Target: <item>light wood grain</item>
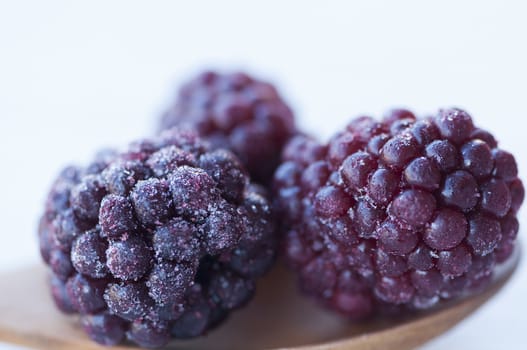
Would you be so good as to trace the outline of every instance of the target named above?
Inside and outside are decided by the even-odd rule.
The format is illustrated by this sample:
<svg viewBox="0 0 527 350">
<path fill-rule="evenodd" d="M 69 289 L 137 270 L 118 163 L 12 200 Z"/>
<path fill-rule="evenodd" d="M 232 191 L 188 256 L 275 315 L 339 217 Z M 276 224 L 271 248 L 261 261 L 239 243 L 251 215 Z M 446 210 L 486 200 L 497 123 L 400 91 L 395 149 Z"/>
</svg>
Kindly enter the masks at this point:
<svg viewBox="0 0 527 350">
<path fill-rule="evenodd" d="M 354 324 L 325 311 L 298 294 L 292 278 L 285 269 L 278 267 L 260 282 L 257 295 L 249 307 L 234 314 L 223 327 L 198 340 L 171 343 L 168 349 L 282 349 L 327 350 L 346 349 L 351 350 L 412 349 L 445 332 L 473 312 L 501 289 L 516 268 L 520 254 L 516 252 L 515 257 L 508 267 L 487 291 L 481 294 L 449 305 L 435 311 L 415 315 L 409 318 L 372 320 L 366 323 Z M 106 349 L 91 342 L 82 332 L 75 317 L 67 317 L 56 311 L 49 295 L 44 267 L 36 266 L 15 271 L 0 276 L 0 340 L 38 349 L 62 350 L 69 349 L 89 350 Z M 131 344 L 113 348 L 119 350 L 132 349 Z"/>
</svg>

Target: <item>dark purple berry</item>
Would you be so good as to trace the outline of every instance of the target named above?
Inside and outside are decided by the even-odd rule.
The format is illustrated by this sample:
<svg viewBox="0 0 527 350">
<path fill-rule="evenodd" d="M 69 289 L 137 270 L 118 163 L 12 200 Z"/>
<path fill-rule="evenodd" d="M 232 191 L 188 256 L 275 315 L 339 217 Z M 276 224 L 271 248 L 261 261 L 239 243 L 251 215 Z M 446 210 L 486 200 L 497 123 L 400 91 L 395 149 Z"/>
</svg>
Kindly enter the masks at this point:
<svg viewBox="0 0 527 350">
<path fill-rule="evenodd" d="M 470 266 L 472 261 L 472 257 L 469 250 L 463 245 L 458 245 L 454 249 L 446 251 L 440 251 L 437 263 L 437 267 L 442 274 L 446 277 L 457 277 L 462 275 L 467 271 Z"/>
<path fill-rule="evenodd" d="M 174 337 L 183 339 L 196 337 L 204 333 L 209 324 L 211 313 L 211 308 L 203 296 L 202 288 L 198 285 L 194 285 L 191 289 L 188 297 L 189 301 L 185 309 L 185 312 L 172 324 L 171 333 Z"/>
<path fill-rule="evenodd" d="M 67 290 L 66 284 L 63 280 L 56 276 L 52 276 L 50 280 L 51 295 L 57 308 L 64 313 L 69 314 L 76 312 L 76 308 L 73 304 L 72 300 Z"/>
<path fill-rule="evenodd" d="M 515 179 L 517 177 L 518 173 L 517 165 L 513 155 L 511 153 L 498 149 L 493 149 L 492 155 L 494 162 L 494 166 L 493 175 L 506 181 L 510 181 Z"/>
<path fill-rule="evenodd" d="M 201 75 L 183 85 L 175 101 L 162 118 L 160 128 L 164 130 L 181 125 L 188 126 L 197 130 L 201 136 L 212 143 L 216 147 L 230 149 L 238 156 L 256 181 L 266 183 L 270 180 L 274 171 L 279 163 L 279 155 L 286 142 L 296 133 L 293 114 L 290 109 L 272 85 L 266 82 L 258 80 L 243 73 L 231 73 L 221 74 L 208 72 Z M 204 75 L 211 78 L 203 79 Z"/>
<path fill-rule="evenodd" d="M 435 269 L 431 269 L 426 271 L 416 270 L 412 272 L 411 277 L 412 283 L 416 289 L 417 293 L 422 296 L 428 297 L 432 297 L 440 293 L 443 283 L 443 278 L 441 274 Z"/>
<path fill-rule="evenodd" d="M 461 151 L 463 166 L 464 168 L 477 178 L 485 177 L 491 173 L 494 164 L 490 147 L 484 142 L 476 139 L 466 143 L 462 146 Z"/>
<path fill-rule="evenodd" d="M 360 236 L 365 238 L 379 234 L 376 231 L 377 227 L 382 223 L 386 216 L 383 210 L 371 205 L 366 201 L 362 200 L 357 203 L 355 210 L 349 212 L 350 216 L 354 223 L 354 227 L 357 232 L 360 232 Z M 327 222 L 326 225 L 327 225 L 331 222 Z"/>
<path fill-rule="evenodd" d="M 125 333 L 128 339 L 142 346 L 154 347 L 165 345 L 171 337 L 185 338 L 199 336 L 221 324 L 233 310 L 244 306 L 253 296 L 257 279 L 266 273 L 274 263 L 277 252 L 275 218 L 264 187 L 252 183 L 239 160 L 229 151 L 211 148 L 192 131 L 175 129 L 164 132 L 156 139 L 133 142 L 124 153 L 113 152 L 98 157 L 88 168 L 68 168 L 62 172 L 51 188 L 38 229 L 39 246 L 43 260 L 51 269 L 51 291 L 58 308 L 65 313 L 77 313 L 87 334 L 94 340 L 104 345 L 115 345 L 123 340 Z"/>
<path fill-rule="evenodd" d="M 476 255 L 484 256 L 492 252 L 496 247 L 502 236 L 500 222 L 487 216 L 478 214 L 473 217 L 469 222 L 470 227 L 469 232 L 467 237 L 467 241 Z"/>
<path fill-rule="evenodd" d="M 342 135 L 338 135 L 330 144 L 328 150 L 328 157 L 332 165 L 336 168 L 346 159 L 348 155 L 352 154 L 360 149 L 361 143 L 358 137 L 351 133 L 343 133 Z"/>
<path fill-rule="evenodd" d="M 82 326 L 84 330 L 92 340 L 102 345 L 109 346 L 117 345 L 124 339 L 126 324 L 121 318 L 107 313 L 100 313 L 102 314 L 90 315 L 84 315 L 81 319 Z"/>
<path fill-rule="evenodd" d="M 497 148 L 498 144 L 496 140 L 493 135 L 489 132 L 485 130 L 477 128 L 475 128 L 471 135 L 472 140 L 473 139 L 479 139 L 483 141 L 490 147 L 493 149 Z"/>
<path fill-rule="evenodd" d="M 108 273 L 108 269 L 106 265 L 106 250 L 108 246 L 107 241 L 100 237 L 98 230 L 93 230 L 85 233 L 78 237 L 73 243 L 71 253 L 71 261 L 78 273 L 94 278 L 104 278 Z"/>
<path fill-rule="evenodd" d="M 177 304 L 183 302 L 184 292 L 193 283 L 195 272 L 192 267 L 184 264 L 166 262 L 156 265 L 148 277 L 146 284 L 149 290 L 149 294 L 156 303 L 161 305 L 170 304 Z"/>
<path fill-rule="evenodd" d="M 96 220 L 98 219 L 100 203 L 106 192 L 102 181 L 96 176 L 92 175 L 84 178 L 79 184 L 72 188 L 71 197 L 71 205 L 76 215 L 80 218 L 88 220 Z"/>
<path fill-rule="evenodd" d="M 282 156 L 283 160 L 301 164 L 306 166 L 316 161 L 321 160 L 326 156 L 327 149 L 316 140 L 308 136 L 300 134 L 291 139 L 284 148 Z"/>
<path fill-rule="evenodd" d="M 38 230 L 39 248 L 41 256 L 45 263 L 49 264 L 50 257 L 51 253 L 57 245 L 54 240 L 51 224 L 48 221 L 45 216 L 40 219 Z"/>
<path fill-rule="evenodd" d="M 92 225 L 87 224 L 83 221 L 77 218 L 71 209 L 67 209 L 62 212 L 58 214 L 53 221 L 51 227 L 53 238 L 54 244 L 56 244 L 58 248 L 64 251 L 68 251 L 71 247 L 71 245 L 76 237 L 89 228 Z"/>
<path fill-rule="evenodd" d="M 171 173 L 179 167 L 184 165 L 195 166 L 197 161 L 194 155 L 181 149 L 176 146 L 169 146 L 161 149 L 151 155 L 147 162 L 147 164 L 157 177 L 163 177 Z"/>
<path fill-rule="evenodd" d="M 436 201 L 433 195 L 427 192 L 420 190 L 406 190 L 393 199 L 392 203 L 389 209 L 390 213 L 397 221 L 415 228 L 420 227 L 430 220 L 436 207 Z"/>
<path fill-rule="evenodd" d="M 444 202 L 449 205 L 455 206 L 464 211 L 472 210 L 478 202 L 480 195 L 478 189 L 478 185 L 474 177 L 470 173 L 460 170 L 447 175 L 444 181 L 444 184 L 441 190 L 441 196 Z"/>
<path fill-rule="evenodd" d="M 351 199 L 345 192 L 338 188 L 333 186 L 327 186 L 320 189 L 316 195 L 314 203 L 315 208 L 318 214 L 325 217 L 336 217 L 342 215 L 346 213 L 351 204 Z"/>
<path fill-rule="evenodd" d="M 295 182 L 297 182 L 301 175 L 301 169 L 292 161 L 287 161 L 280 165 L 275 172 L 274 183 L 278 186 L 286 188 L 287 187 L 291 187 L 295 185 Z M 324 166 L 326 164 L 323 162 Z"/>
<path fill-rule="evenodd" d="M 240 247 L 233 251 L 229 265 L 232 270 L 244 277 L 258 277 L 263 275 L 272 265 L 275 259 L 276 253 L 273 248 L 273 241 L 271 244 L 255 245 L 247 244 Z"/>
<path fill-rule="evenodd" d="M 419 154 L 419 147 L 417 142 L 413 136 L 409 134 L 399 134 L 392 138 L 386 143 L 384 145 L 381 152 L 381 158 L 386 165 L 395 167 L 400 168 L 404 167 L 408 162 Z"/>
<path fill-rule="evenodd" d="M 250 279 L 245 279 L 229 271 L 224 271 L 214 275 L 210 283 L 209 290 L 210 297 L 223 308 L 228 310 L 238 308 L 244 305 L 253 295 L 255 287 L 254 282 Z"/>
<path fill-rule="evenodd" d="M 128 283 L 116 283 L 108 285 L 104 293 L 104 300 L 105 300 L 109 310 L 114 314 L 126 320 L 131 321 L 146 316 L 149 310 L 154 304 L 153 300 L 148 296 L 148 290 L 144 284 L 139 282 L 132 282 Z"/>
<path fill-rule="evenodd" d="M 104 309 L 106 305 L 103 298 L 103 295 L 106 284 L 103 280 L 93 280 L 78 274 L 68 279 L 66 286 L 66 290 L 71 303 L 76 310 L 81 313 L 93 313 Z"/>
<path fill-rule="evenodd" d="M 60 250 L 53 250 L 50 254 L 49 265 L 54 274 L 61 279 L 65 280 L 72 274 L 74 270 L 69 256 L 65 253 Z"/>
<path fill-rule="evenodd" d="M 106 187 L 110 193 L 122 196 L 127 196 L 138 180 L 142 180 L 150 176 L 151 172 L 149 168 L 140 161 L 117 161 L 114 163 L 110 164 L 107 168 L 102 171 L 101 175 L 106 186 Z"/>
<path fill-rule="evenodd" d="M 515 242 L 511 240 L 503 239 L 499 244 L 495 251 L 496 261 L 499 263 L 503 263 L 509 259 L 512 255 L 514 251 L 515 246 L 514 245 Z"/>
<path fill-rule="evenodd" d="M 419 120 L 414 123 L 411 129 L 412 134 L 419 144 L 424 146 L 429 144 L 433 141 L 439 138 L 439 132 L 433 122 L 427 119 L 423 120 Z"/>
<path fill-rule="evenodd" d="M 401 276 L 408 269 L 406 261 L 404 257 L 400 256 L 392 255 L 382 249 L 377 249 L 375 259 L 375 264 L 379 273 L 383 276 L 387 276 L 392 277 Z"/>
<path fill-rule="evenodd" d="M 299 236 L 299 232 L 291 230 L 286 233 L 284 240 L 285 251 L 284 254 L 286 257 L 288 262 L 291 266 L 298 267 L 303 265 L 309 261 L 313 257 L 313 252 L 310 246 Z"/>
<path fill-rule="evenodd" d="M 224 150 L 218 150 L 211 153 L 207 153 L 201 156 L 200 161 L 200 165 L 210 177 L 216 181 L 224 198 L 229 201 L 234 202 L 238 202 L 242 200 L 244 191 L 246 184 L 246 177 L 242 166 L 232 153 Z"/>
<path fill-rule="evenodd" d="M 423 245 L 419 246 L 412 252 L 408 256 L 408 265 L 411 269 L 418 270 L 429 270 L 434 266 L 434 262 L 432 258 L 432 253 L 430 249 Z"/>
<path fill-rule="evenodd" d="M 101 226 L 102 234 L 110 238 L 115 238 L 126 237 L 134 233 L 137 229 L 137 224 L 134 218 L 134 209 L 128 198 L 116 195 L 107 195 L 102 201 L 99 216 L 99 221 Z"/>
<path fill-rule="evenodd" d="M 108 268 L 114 277 L 124 280 L 137 280 L 145 274 L 151 266 L 152 256 L 153 255 L 150 247 L 138 236 L 132 236 L 124 241 L 120 241 L 110 242 L 109 246 L 106 252 L 107 264 Z"/>
<path fill-rule="evenodd" d="M 517 236 L 519 229 L 519 223 L 517 218 L 511 213 L 508 214 L 508 215 L 501 219 L 500 223 L 501 228 L 501 232 L 504 239 L 513 240 L 515 240 Z"/>
<path fill-rule="evenodd" d="M 387 125 L 391 125 L 398 121 L 403 120 L 415 120 L 416 118 L 414 114 L 409 110 L 401 108 L 396 108 L 390 110 L 385 113 L 382 119 L 383 123 Z"/>
<path fill-rule="evenodd" d="M 369 195 L 374 202 L 381 205 L 384 205 L 390 202 L 397 189 L 399 185 L 399 180 L 397 176 L 391 171 L 387 169 L 380 168 L 373 173 L 370 178 L 368 187 L 368 191 Z"/>
<path fill-rule="evenodd" d="M 397 304 L 403 304 L 409 302 L 412 298 L 415 292 L 415 288 L 407 276 L 403 275 L 398 277 L 383 277 L 379 280 L 375 286 L 374 291 L 376 296 L 381 300 L 388 303 Z"/>
<path fill-rule="evenodd" d="M 142 347 L 149 348 L 155 348 L 164 346 L 170 341 L 170 334 L 168 324 L 159 323 L 155 323 L 147 319 L 139 319 L 132 322 L 126 334 L 128 339 Z"/>
<path fill-rule="evenodd" d="M 368 152 L 376 156 L 379 156 L 382 149 L 384 145 L 390 138 L 390 136 L 386 134 L 380 134 L 375 136 L 368 142 L 367 147 Z"/>
<path fill-rule="evenodd" d="M 509 184 L 509 188 L 511 197 L 511 208 L 514 212 L 515 213 L 518 211 L 522 204 L 525 196 L 525 190 L 523 186 L 522 181 L 517 178 Z"/>
<path fill-rule="evenodd" d="M 309 286 L 309 292 L 318 295 L 325 297 L 330 297 L 337 279 L 336 271 L 333 265 L 320 257 L 319 258 L 315 258 L 306 265 L 304 267 L 300 272 L 300 280 L 303 286 Z"/>
<path fill-rule="evenodd" d="M 172 172 L 169 178 L 170 189 L 172 193 L 173 197 L 174 206 L 178 214 L 186 216 L 192 221 L 197 221 L 208 214 L 210 203 L 217 202 L 218 191 L 214 181 L 204 170 L 183 166 Z"/>
<path fill-rule="evenodd" d="M 329 176 L 329 170 L 327 166 L 323 161 L 319 161 L 314 163 L 309 166 L 302 175 L 301 181 L 302 187 L 304 190 L 308 191 L 319 187 L 327 181 Z"/>
<path fill-rule="evenodd" d="M 510 191 L 506 183 L 502 180 L 494 179 L 485 183 L 480 186 L 481 196 L 481 208 L 485 211 L 498 217 L 502 217 L 506 215 L 510 208 L 512 199 L 511 196 Z"/>
<path fill-rule="evenodd" d="M 454 145 L 447 140 L 436 140 L 429 144 L 426 148 L 426 157 L 434 161 L 443 172 L 449 171 L 455 168 L 458 164 L 458 152 Z"/>
<path fill-rule="evenodd" d="M 180 262 L 182 261 L 193 262 L 199 259 L 201 252 L 199 231 L 195 226 L 181 219 L 175 219 L 156 229 L 153 236 L 153 245 L 156 256 L 159 260 L 171 260 Z"/>
<path fill-rule="evenodd" d="M 380 248 L 389 254 L 400 255 L 405 255 L 411 252 L 415 247 L 419 239 L 418 235 L 414 232 L 402 229 L 392 222 L 385 222 L 378 230 L 378 243 Z"/>
<path fill-rule="evenodd" d="M 437 166 L 434 162 L 425 157 L 421 157 L 413 160 L 405 169 L 404 173 L 406 181 L 411 185 L 424 188 L 424 189 L 433 190 L 438 189 L 441 178 L 441 174 Z"/>
<path fill-rule="evenodd" d="M 382 124 L 376 121 L 372 118 L 368 116 L 363 116 L 354 119 L 348 124 L 346 129 L 351 132 L 359 138 L 361 142 L 365 142 L 369 140 L 373 137 L 381 133 L 386 131 Z"/>
<path fill-rule="evenodd" d="M 377 166 L 376 160 L 366 152 L 357 152 L 346 158 L 342 164 L 341 171 L 342 177 L 344 181 L 348 184 L 349 188 L 357 191 L 366 185 L 368 176 L 370 172 L 374 170 Z"/>
<path fill-rule="evenodd" d="M 207 219 L 205 225 L 207 232 L 205 238 L 205 245 L 207 253 L 214 255 L 233 248 L 239 240 L 242 234 L 241 230 L 242 226 L 238 215 L 231 206 L 225 205 L 225 207 L 220 210 L 214 210 Z"/>
<path fill-rule="evenodd" d="M 132 191 L 131 196 L 136 215 L 140 222 L 148 226 L 160 225 L 170 217 L 172 213 L 172 199 L 170 195 L 169 186 L 166 181 L 155 178 L 144 180 L 138 182 Z"/>
</svg>

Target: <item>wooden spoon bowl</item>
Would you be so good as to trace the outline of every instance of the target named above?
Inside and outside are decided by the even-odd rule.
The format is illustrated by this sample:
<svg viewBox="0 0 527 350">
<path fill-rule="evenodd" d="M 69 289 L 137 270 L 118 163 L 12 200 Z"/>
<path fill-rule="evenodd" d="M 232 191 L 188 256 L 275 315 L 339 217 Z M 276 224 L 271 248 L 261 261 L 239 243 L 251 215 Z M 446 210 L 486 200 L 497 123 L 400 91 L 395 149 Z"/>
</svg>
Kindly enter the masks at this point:
<svg viewBox="0 0 527 350">
<path fill-rule="evenodd" d="M 196 340 L 172 342 L 166 349 L 296 349 L 309 350 L 336 349 L 363 350 L 386 349 L 398 350 L 414 348 L 447 331 L 468 316 L 499 291 L 509 279 L 518 265 L 520 255 L 518 248 L 513 257 L 497 274 L 492 284 L 483 293 L 445 304 L 436 309 L 399 318 L 377 319 L 360 323 L 351 323 L 318 307 L 312 301 L 298 294 L 293 278 L 287 270 L 279 266 L 261 281 L 255 299 L 248 307 L 233 314 L 226 324 L 208 335 Z M 0 340 L 35 348 L 59 350 L 64 349 L 108 349 L 92 342 L 83 332 L 76 317 L 64 315 L 57 311 L 50 296 L 46 279 L 47 272 L 43 266 L 35 266 L 0 275 Z M 112 348 L 122 350 L 136 348 L 130 344 Z"/>
</svg>

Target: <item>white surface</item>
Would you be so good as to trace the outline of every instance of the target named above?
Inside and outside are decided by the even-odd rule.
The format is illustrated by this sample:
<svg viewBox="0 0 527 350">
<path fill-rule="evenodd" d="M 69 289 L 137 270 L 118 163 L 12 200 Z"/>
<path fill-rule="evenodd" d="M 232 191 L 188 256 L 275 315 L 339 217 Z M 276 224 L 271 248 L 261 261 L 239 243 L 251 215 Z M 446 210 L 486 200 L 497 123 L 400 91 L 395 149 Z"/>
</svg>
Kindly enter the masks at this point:
<svg viewBox="0 0 527 350">
<path fill-rule="evenodd" d="M 527 173 L 527 152 L 525 113 L 527 70 L 525 3 L 520 1 L 327 1 L 266 1 L 259 4 L 245 1 L 85 1 L 0 1 L 0 182 L 2 190 L 0 204 L 0 269 L 11 269 L 19 265 L 38 261 L 35 239 L 35 226 L 48 185 L 61 166 L 71 161 L 85 162 L 99 148 L 105 145 L 119 145 L 152 132 L 158 113 L 178 82 L 195 70 L 205 67 L 238 67 L 247 68 L 278 83 L 295 108 L 301 125 L 325 137 L 344 124 L 349 117 L 365 112 L 377 115 L 390 106 L 406 105 L 421 113 L 433 111 L 440 106 L 458 105 L 468 109 L 480 125 L 492 130 L 500 139 L 502 147 L 516 153 L 522 175 Z M 524 265 L 509 286 L 483 310 L 455 330 L 426 346 L 427 350 L 451 348 L 518 349 L 524 342 L 527 283 L 527 270 Z M 12 349 L 1 344 L 0 349 Z"/>
</svg>

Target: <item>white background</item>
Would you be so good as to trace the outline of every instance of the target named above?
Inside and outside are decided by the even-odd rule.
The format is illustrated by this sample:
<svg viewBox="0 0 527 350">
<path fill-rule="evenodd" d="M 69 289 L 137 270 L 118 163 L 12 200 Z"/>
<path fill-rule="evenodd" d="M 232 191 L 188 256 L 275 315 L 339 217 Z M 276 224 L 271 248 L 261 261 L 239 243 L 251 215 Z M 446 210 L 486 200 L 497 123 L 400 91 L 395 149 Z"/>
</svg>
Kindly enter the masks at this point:
<svg viewBox="0 0 527 350">
<path fill-rule="evenodd" d="M 241 1 L 0 1 L 0 271 L 39 261 L 35 240 L 35 226 L 48 185 L 61 167 L 70 161 L 85 162 L 100 147 L 124 144 L 133 139 L 153 133 L 157 116 L 179 82 L 203 67 L 246 68 L 277 83 L 294 107 L 301 125 L 324 138 L 343 125 L 352 116 L 366 112 L 376 115 L 391 106 L 408 106 L 420 113 L 432 112 L 441 106 L 457 105 L 466 108 L 481 126 L 492 130 L 501 141 L 502 147 L 516 153 L 522 175 L 527 173 L 526 109 L 527 55 L 527 6 L 521 1 L 268 1 L 257 2 Z M 527 285 L 527 266 L 523 267 L 503 292 L 476 315 L 451 332 L 428 345 L 423 349 L 518 349 L 524 347 Z M 0 349 L 11 349 L 0 344 Z"/>
</svg>

